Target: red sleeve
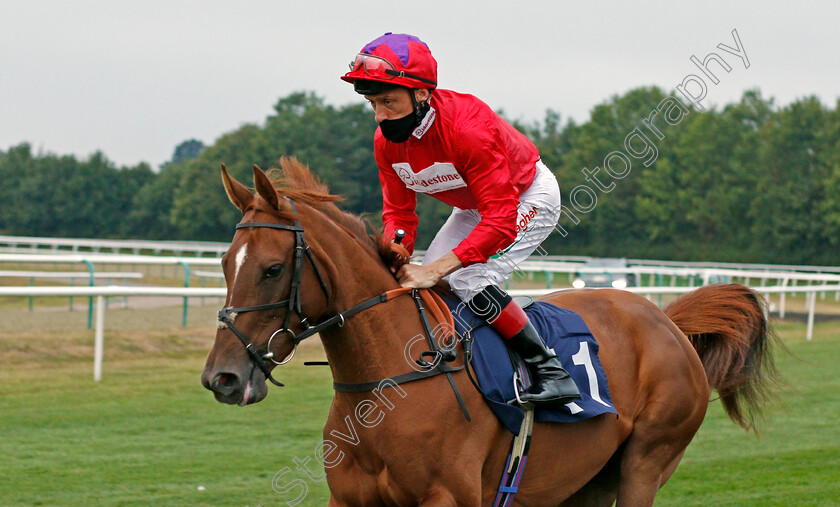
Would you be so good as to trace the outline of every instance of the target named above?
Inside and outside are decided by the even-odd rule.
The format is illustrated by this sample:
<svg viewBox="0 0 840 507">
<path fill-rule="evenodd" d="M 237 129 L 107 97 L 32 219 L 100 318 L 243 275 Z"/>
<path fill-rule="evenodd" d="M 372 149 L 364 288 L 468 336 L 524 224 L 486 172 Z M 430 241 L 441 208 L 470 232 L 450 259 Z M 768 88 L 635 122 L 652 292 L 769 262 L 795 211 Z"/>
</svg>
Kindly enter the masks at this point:
<svg viewBox="0 0 840 507">
<path fill-rule="evenodd" d="M 393 239 L 395 230 L 401 227 L 406 231 L 406 235 L 401 244 L 411 253 L 413 253 L 418 223 L 418 218 L 415 211 L 417 197 L 415 192 L 407 188 L 390 165 L 385 162 L 379 147 L 375 145 L 375 157 L 379 170 L 379 176 L 382 187 L 383 203 L 383 214 L 384 234 L 386 238 Z"/>
<path fill-rule="evenodd" d="M 459 136 L 457 157 L 464 178 L 476 202 L 482 219 L 470 233 L 453 251 L 464 266 L 486 262 L 489 258 L 510 245 L 515 240 L 519 198 L 511 180 L 507 157 L 502 151 L 501 135 L 495 123 L 485 119 L 462 131 Z"/>
</svg>

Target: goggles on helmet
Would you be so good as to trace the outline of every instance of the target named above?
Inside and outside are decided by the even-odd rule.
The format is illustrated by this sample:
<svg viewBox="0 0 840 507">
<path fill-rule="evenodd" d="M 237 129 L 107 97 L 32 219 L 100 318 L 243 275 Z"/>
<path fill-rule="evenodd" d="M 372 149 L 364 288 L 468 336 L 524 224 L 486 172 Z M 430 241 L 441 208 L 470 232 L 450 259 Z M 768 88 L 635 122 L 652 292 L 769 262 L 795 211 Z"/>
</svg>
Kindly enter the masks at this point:
<svg viewBox="0 0 840 507">
<path fill-rule="evenodd" d="M 381 57 L 363 53 L 358 53 L 349 65 L 351 72 L 363 69 L 364 73 L 373 78 L 385 80 L 390 80 L 396 77 L 400 77 L 413 79 L 435 86 L 438 84 L 431 80 L 419 76 L 396 70 L 393 64 Z"/>
</svg>

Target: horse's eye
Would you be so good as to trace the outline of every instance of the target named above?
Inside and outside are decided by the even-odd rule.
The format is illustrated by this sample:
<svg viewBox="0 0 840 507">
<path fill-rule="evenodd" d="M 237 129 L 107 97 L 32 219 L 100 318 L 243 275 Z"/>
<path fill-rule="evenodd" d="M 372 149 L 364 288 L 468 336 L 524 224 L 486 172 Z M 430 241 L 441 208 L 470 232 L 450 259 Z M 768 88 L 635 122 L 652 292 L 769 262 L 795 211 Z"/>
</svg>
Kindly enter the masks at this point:
<svg viewBox="0 0 840 507">
<path fill-rule="evenodd" d="M 279 276 L 282 272 L 284 266 L 281 264 L 277 264 L 267 268 L 264 272 L 264 278 L 275 278 Z"/>
</svg>

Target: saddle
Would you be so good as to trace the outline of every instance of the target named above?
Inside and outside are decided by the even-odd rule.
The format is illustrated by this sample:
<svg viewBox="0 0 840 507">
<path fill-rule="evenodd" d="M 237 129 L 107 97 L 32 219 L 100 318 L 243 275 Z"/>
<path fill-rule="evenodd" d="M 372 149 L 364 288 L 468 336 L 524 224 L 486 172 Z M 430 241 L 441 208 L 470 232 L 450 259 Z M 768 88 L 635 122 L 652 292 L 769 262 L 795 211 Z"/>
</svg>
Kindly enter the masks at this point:
<svg viewBox="0 0 840 507">
<path fill-rule="evenodd" d="M 612 404 L 606 375 L 598 357 L 598 343 L 581 317 L 573 311 L 527 297 L 518 297 L 513 300 L 522 307 L 549 347 L 553 349 L 580 389 L 581 398 L 563 405 L 543 406 L 536 408 L 535 422 L 576 422 L 607 413 L 618 414 Z M 519 406 L 507 402 L 516 398 L 517 390 L 526 389 L 530 384 L 530 375 L 524 362 L 512 351 L 508 349 L 496 331 L 455 297 L 442 297 L 452 315 L 456 331 L 463 346 L 466 361 L 474 372 L 477 386 L 488 405 L 503 425 L 514 435 L 518 434 L 526 412 Z"/>
</svg>

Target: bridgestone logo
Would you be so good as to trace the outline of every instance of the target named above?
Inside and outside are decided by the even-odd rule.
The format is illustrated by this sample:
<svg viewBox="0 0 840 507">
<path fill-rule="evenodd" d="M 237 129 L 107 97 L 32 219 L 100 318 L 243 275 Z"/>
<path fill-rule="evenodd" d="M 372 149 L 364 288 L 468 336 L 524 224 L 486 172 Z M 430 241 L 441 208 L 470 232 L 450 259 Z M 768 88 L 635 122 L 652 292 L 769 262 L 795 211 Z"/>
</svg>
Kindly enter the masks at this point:
<svg viewBox="0 0 840 507">
<path fill-rule="evenodd" d="M 396 173 L 405 184 L 407 188 L 417 192 L 429 194 L 466 187 L 465 183 L 453 164 L 449 163 L 436 163 L 415 173 L 409 163 L 396 163 L 391 165 Z"/>
<path fill-rule="evenodd" d="M 419 126 L 413 131 L 413 136 L 419 139 L 422 137 L 431 126 L 435 118 L 436 114 L 435 109 L 430 107 L 430 110 L 429 110 Z"/>
</svg>

